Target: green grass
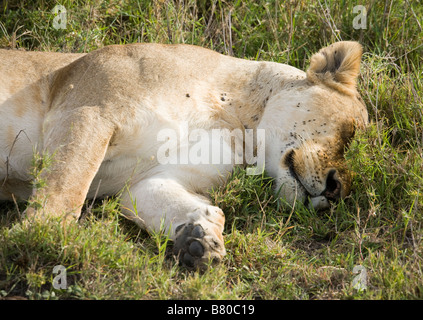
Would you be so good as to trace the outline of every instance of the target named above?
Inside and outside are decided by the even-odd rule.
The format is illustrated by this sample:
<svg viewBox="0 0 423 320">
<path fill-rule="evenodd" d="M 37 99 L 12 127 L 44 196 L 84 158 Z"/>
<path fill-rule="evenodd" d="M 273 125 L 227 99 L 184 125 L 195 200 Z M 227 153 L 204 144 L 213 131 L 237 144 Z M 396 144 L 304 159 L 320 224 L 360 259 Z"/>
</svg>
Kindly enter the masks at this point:
<svg viewBox="0 0 423 320">
<path fill-rule="evenodd" d="M 53 18 L 51 1 L 37 0 L 26 2 L 4 1 L 0 11 L 0 46 L 31 50 L 87 52 L 109 44 L 136 42 L 187 43 L 199 45 L 241 58 L 275 61 L 306 69 L 311 54 L 337 39 L 361 41 L 365 50 L 359 82 L 359 90 L 368 107 L 371 123 L 368 129 L 358 133 L 345 156 L 354 174 L 352 195 L 326 212 L 313 212 L 298 204 L 293 208 L 277 202 L 272 189 L 272 179 L 266 176 L 247 176 L 243 170 L 236 170 L 226 186 L 210 191 L 211 198 L 226 213 L 225 241 L 228 254 L 222 264 L 202 273 L 188 272 L 179 268 L 171 254 L 171 244 L 164 234 L 149 235 L 121 217 L 117 199 L 98 201 L 82 223 L 66 229 L 61 228 L 58 221 L 29 225 L 20 221 L 18 212 L 24 210 L 26 204 L 2 203 L 0 218 L 0 297 L 22 296 L 31 299 L 423 299 L 422 253 L 423 249 L 423 102 L 423 6 L 421 1 L 367 1 L 367 30 L 355 30 L 352 26 L 354 5 L 364 3 L 357 1 L 203 1 L 117 1 L 62 1 L 68 12 L 66 30 L 55 30 L 52 26 Z M 53 267 L 60 264 L 67 268 L 68 290 L 57 290 L 52 287 Z M 359 264 L 367 269 L 367 290 L 353 289 L 354 269 Z"/>
</svg>

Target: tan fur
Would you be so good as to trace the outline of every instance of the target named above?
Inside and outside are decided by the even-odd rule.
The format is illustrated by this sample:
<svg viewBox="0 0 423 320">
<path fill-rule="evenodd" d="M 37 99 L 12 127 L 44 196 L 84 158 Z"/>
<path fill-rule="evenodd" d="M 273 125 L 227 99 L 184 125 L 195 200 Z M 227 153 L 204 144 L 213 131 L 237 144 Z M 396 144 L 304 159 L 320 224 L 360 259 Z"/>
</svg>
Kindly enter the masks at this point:
<svg viewBox="0 0 423 320">
<path fill-rule="evenodd" d="M 321 50 L 313 56 L 307 73 L 283 64 L 242 60 L 222 55 L 203 48 L 187 45 L 136 44 L 109 46 L 87 54 L 65 54 L 0 50 L 0 201 L 16 197 L 30 200 L 26 215 L 34 217 L 78 217 L 85 199 L 121 193 L 122 208 L 126 215 L 140 226 L 155 230 L 165 227 L 176 242 L 176 251 L 186 263 L 201 264 L 208 258 L 219 259 L 225 254 L 222 235 L 224 216 L 219 208 L 212 206 L 206 195 L 209 188 L 223 183 L 233 168 L 235 163 L 201 164 L 165 164 L 159 161 L 158 152 L 165 142 L 158 138 L 164 129 L 176 131 L 182 138 L 185 125 L 188 130 L 202 129 L 209 133 L 214 129 L 264 129 L 265 135 L 266 171 L 274 177 L 281 196 L 290 202 L 309 201 L 316 209 L 329 207 L 329 198 L 346 196 L 350 189 L 350 179 L 343 157 L 343 152 L 354 133 L 353 126 L 366 126 L 367 111 L 355 88 L 361 57 L 361 46 L 354 42 L 340 42 Z M 36 178 L 40 185 L 31 191 L 31 165 L 34 152 L 53 160 Z M 204 250 L 203 256 L 193 256 L 190 247 L 194 238 L 200 236 L 197 240 Z M 229 146 L 236 143 L 227 137 L 218 143 Z M 177 155 L 182 154 L 182 147 L 178 145 Z"/>
<path fill-rule="evenodd" d="M 310 67 L 307 71 L 307 77 L 312 81 L 316 83 L 321 83 L 330 86 L 339 91 L 346 94 L 352 95 L 355 93 L 356 81 L 359 72 L 362 49 L 361 45 L 356 42 L 347 41 L 336 43 L 326 48 L 322 49 L 311 57 Z"/>
</svg>

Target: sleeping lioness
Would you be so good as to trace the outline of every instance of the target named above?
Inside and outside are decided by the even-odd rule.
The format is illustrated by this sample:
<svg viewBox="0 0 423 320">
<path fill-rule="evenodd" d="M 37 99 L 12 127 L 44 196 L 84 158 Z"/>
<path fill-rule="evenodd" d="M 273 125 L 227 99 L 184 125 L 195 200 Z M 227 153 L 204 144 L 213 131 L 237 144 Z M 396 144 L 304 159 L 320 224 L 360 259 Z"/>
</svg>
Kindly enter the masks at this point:
<svg viewBox="0 0 423 320">
<path fill-rule="evenodd" d="M 0 200 L 28 199 L 28 207 L 25 212 L 25 220 L 62 217 L 64 221 L 77 220 L 85 199 L 120 194 L 123 213 L 142 228 L 167 231 L 174 242 L 174 251 L 182 264 L 190 268 L 202 267 L 210 260 L 218 261 L 226 254 L 222 234 L 225 218 L 221 209 L 212 205 L 207 195 L 209 188 L 223 183 L 235 165 L 250 163 L 260 173 L 260 158 L 267 173 L 273 177 L 278 195 L 289 203 L 299 201 L 317 209 L 327 208 L 331 202 L 347 196 L 350 191 L 351 179 L 345 165 L 343 153 L 356 128 L 366 126 L 368 116 L 365 106 L 356 88 L 362 50 L 357 42 L 338 42 L 313 54 L 307 73 L 284 64 L 242 60 L 190 45 L 133 44 L 108 46 L 87 54 L 73 54 L 0 50 Z M 257 162 L 248 162 L 246 151 L 249 147 Z M 248 140 L 246 132 L 254 132 Z"/>
</svg>

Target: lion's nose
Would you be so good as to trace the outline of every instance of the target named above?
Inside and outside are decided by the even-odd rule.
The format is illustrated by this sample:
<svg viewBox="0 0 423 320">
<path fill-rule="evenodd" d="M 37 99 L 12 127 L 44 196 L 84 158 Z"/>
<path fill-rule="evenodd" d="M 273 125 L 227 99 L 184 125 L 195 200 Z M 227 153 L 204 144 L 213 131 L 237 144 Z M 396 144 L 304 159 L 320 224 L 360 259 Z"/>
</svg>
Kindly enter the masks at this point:
<svg viewBox="0 0 423 320">
<path fill-rule="evenodd" d="M 324 191 L 322 193 L 323 196 L 330 201 L 336 201 L 340 199 L 341 195 L 342 185 L 340 181 L 336 178 L 337 174 L 337 171 L 333 169 L 328 174 L 326 182 L 326 187 Z"/>
</svg>

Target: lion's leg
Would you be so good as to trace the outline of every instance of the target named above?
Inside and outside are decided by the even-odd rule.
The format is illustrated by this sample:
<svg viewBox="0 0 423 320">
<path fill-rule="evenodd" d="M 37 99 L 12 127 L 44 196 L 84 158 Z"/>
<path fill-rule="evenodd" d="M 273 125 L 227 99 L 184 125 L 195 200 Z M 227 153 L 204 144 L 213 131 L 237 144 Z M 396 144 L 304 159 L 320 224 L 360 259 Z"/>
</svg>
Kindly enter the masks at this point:
<svg viewBox="0 0 423 320">
<path fill-rule="evenodd" d="M 90 185 L 104 158 L 113 130 L 113 126 L 100 116 L 100 110 L 96 107 L 81 107 L 66 113 L 49 114 L 44 124 L 43 149 L 43 157 L 52 158 L 35 179 L 39 180 L 39 186 L 34 188 L 34 192 L 29 202 L 30 204 L 26 212 L 28 217 L 45 218 L 52 216 L 63 216 L 66 220 L 71 217 L 78 218 Z"/>
<path fill-rule="evenodd" d="M 174 178 L 163 173 L 143 180 L 136 184 L 131 186 L 122 199 L 123 209 L 128 218 L 135 221 L 139 225 L 148 229 L 157 231 L 162 230 L 169 233 L 171 238 L 174 242 L 174 254 L 178 256 L 181 263 L 188 268 L 202 268 L 209 260 L 218 261 L 226 254 L 222 233 L 225 219 L 222 210 L 214 206 L 204 197 L 189 191 Z"/>
</svg>

